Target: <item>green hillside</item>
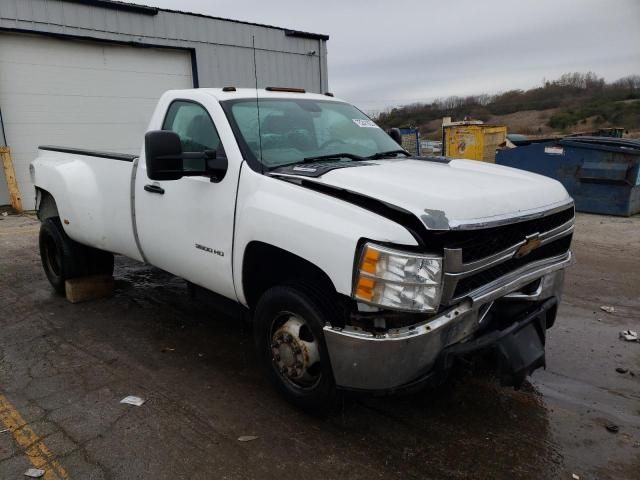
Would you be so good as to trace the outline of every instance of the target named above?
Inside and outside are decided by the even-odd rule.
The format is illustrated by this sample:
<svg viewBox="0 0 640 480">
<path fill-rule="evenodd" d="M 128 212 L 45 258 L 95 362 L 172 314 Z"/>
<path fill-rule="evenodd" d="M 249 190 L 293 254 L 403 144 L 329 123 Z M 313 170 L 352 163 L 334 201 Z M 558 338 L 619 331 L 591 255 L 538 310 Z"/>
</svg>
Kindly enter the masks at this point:
<svg viewBox="0 0 640 480">
<path fill-rule="evenodd" d="M 633 136 L 640 137 L 640 75 L 630 75 L 609 84 L 590 71 L 589 73 L 568 73 L 553 81 L 545 81 L 541 87 L 525 90 L 513 90 L 494 95 L 479 95 L 439 99 L 429 104 L 418 103 L 395 108 L 380 114 L 377 119 L 378 123 L 385 128 L 396 127 L 419 127 L 424 138 L 439 138 L 442 117 L 451 116 L 455 121 L 466 118 L 507 125 L 510 133 L 522 133 L 532 135 L 547 135 L 553 133 L 566 133 L 608 127 L 623 127 Z"/>
</svg>

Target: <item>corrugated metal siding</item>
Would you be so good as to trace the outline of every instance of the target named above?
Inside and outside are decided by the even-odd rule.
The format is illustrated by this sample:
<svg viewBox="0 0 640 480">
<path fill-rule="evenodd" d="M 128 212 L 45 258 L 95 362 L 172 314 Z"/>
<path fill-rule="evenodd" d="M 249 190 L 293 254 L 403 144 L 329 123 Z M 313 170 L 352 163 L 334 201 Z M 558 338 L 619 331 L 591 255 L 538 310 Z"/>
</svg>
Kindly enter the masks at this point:
<svg viewBox="0 0 640 480">
<path fill-rule="evenodd" d="M 259 85 L 264 86 L 276 84 L 301 87 L 314 92 L 326 91 L 327 86 L 325 41 L 321 40 L 288 36 L 283 29 L 160 10 L 156 15 L 110 9 L 61 0 L 0 0 L 0 28 L 5 29 L 57 34 L 95 39 L 194 49 L 196 53 L 200 86 L 212 87 L 230 84 L 243 87 L 254 86 L 252 43 L 254 36 L 257 52 Z"/>
</svg>

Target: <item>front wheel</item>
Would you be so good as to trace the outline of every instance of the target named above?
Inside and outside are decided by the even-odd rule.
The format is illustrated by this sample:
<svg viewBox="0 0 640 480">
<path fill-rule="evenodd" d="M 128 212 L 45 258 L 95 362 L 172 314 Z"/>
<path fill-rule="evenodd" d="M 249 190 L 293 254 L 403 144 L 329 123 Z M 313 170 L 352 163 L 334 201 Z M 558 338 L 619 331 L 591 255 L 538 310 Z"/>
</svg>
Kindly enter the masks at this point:
<svg viewBox="0 0 640 480">
<path fill-rule="evenodd" d="M 316 414 L 326 414 L 333 409 L 337 401 L 337 393 L 330 363 L 323 336 L 323 326 L 331 320 L 323 313 L 322 304 L 313 295 L 295 287 L 285 286 L 278 286 L 270 289 L 261 296 L 255 311 L 254 332 L 256 344 L 260 358 L 265 364 L 269 378 L 284 397 L 295 405 L 308 412 Z"/>
</svg>

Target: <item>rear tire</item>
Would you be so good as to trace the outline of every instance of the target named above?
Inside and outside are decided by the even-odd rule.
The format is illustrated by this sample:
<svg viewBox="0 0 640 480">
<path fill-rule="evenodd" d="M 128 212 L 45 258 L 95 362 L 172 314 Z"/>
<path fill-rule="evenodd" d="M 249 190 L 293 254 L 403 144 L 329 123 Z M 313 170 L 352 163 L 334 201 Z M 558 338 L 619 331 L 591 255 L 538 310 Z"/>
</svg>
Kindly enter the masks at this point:
<svg viewBox="0 0 640 480">
<path fill-rule="evenodd" d="M 88 275 L 113 275 L 114 265 L 114 257 L 112 253 L 85 246 L 74 241 L 66 234 L 58 217 L 52 217 L 44 220 L 41 226 L 39 240 L 39 245 L 41 260 L 46 276 L 56 292 L 65 295 L 65 280 Z"/>
<path fill-rule="evenodd" d="M 66 280 L 88 274 L 87 263 L 87 253 L 85 247 L 69 238 L 64 231 L 59 218 L 53 217 L 44 220 L 41 226 L 39 238 L 39 245 L 41 260 L 46 276 L 56 292 L 64 296 L 65 291 L 65 284 Z"/>
<path fill-rule="evenodd" d="M 313 294 L 305 289 L 292 286 L 276 286 L 266 291 L 260 299 L 256 307 L 254 319 L 254 336 L 259 357 L 266 368 L 268 377 L 282 396 L 295 405 L 309 413 L 320 415 L 326 415 L 334 409 L 339 399 L 324 339 L 323 326 L 330 321 L 322 306 L 322 302 L 315 298 Z"/>
</svg>

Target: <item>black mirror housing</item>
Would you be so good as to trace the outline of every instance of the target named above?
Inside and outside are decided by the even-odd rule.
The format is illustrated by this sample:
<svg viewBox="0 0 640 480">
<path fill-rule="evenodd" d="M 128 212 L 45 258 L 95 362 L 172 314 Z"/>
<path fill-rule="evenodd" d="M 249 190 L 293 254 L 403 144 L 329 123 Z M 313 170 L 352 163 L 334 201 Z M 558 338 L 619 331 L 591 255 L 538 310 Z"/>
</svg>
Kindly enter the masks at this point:
<svg viewBox="0 0 640 480">
<path fill-rule="evenodd" d="M 172 131 L 159 130 L 147 132 L 145 136 L 145 147 L 147 175 L 150 180 L 177 180 L 185 176 L 210 176 L 212 182 L 220 182 L 225 175 L 228 168 L 228 161 L 222 145 L 216 150 L 206 150 L 202 152 L 183 152 L 180 138 L 178 134 Z"/>
<path fill-rule="evenodd" d="M 147 175 L 151 180 L 176 180 L 182 178 L 183 174 L 183 167 L 182 148 L 180 137 L 175 132 L 162 130 L 150 131 L 145 134 L 145 148 Z"/>
</svg>

